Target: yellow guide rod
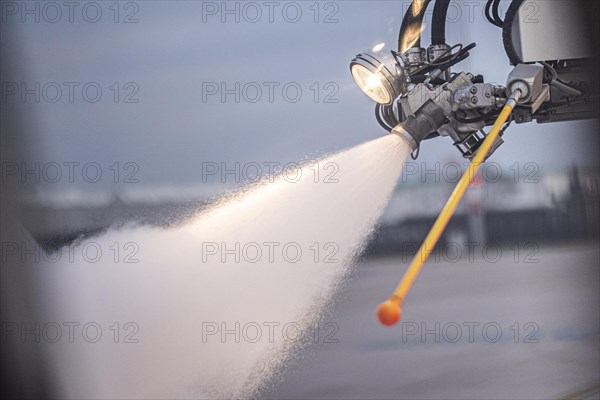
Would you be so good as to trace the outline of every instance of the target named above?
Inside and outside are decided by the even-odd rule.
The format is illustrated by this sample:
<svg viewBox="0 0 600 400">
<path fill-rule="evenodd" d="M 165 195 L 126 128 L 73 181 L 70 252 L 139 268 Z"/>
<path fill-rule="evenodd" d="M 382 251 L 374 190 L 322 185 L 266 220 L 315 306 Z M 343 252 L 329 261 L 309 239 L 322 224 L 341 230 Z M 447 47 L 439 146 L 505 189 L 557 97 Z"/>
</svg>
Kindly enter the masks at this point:
<svg viewBox="0 0 600 400">
<path fill-rule="evenodd" d="M 434 224 L 418 251 L 393 294 L 388 300 L 398 307 L 401 307 L 406 296 L 421 270 L 429 255 L 437 243 L 459 203 L 475 175 L 479 167 L 486 157 L 498 135 L 503 125 L 509 117 L 521 94 L 521 90 L 517 90 L 512 93 L 490 131 L 487 135 L 477 151 L 467 170 L 463 175 L 446 203 Z"/>
</svg>

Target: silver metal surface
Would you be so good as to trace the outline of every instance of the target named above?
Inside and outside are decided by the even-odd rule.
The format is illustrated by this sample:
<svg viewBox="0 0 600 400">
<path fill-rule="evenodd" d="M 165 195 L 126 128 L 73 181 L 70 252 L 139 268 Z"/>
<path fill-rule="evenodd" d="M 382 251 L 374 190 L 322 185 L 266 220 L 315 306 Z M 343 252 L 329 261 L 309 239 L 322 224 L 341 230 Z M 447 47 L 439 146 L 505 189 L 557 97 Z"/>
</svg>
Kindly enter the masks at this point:
<svg viewBox="0 0 600 400">
<path fill-rule="evenodd" d="M 431 62 L 437 58 L 449 52 L 449 51 L 451 47 L 449 45 L 445 44 L 441 44 L 439 45 L 433 45 L 428 48 L 427 51 L 428 58 L 429 62 Z"/>
<path fill-rule="evenodd" d="M 415 69 L 420 65 L 426 62 L 426 50 L 423 48 L 414 47 L 405 51 L 401 56 L 402 60 L 403 60 L 408 71 L 411 72 Z"/>
<path fill-rule="evenodd" d="M 542 84 L 544 67 L 540 65 L 524 64 L 517 64 L 508 75 L 506 89 L 507 95 L 518 89 L 522 93 L 519 102 L 520 103 L 534 102 L 542 92 Z"/>
<path fill-rule="evenodd" d="M 467 73 L 461 72 L 452 82 L 436 87 L 429 87 L 425 84 L 409 85 L 407 93 L 400 98 L 403 111 L 406 115 L 413 115 L 427 100 L 431 100 L 439 106 L 443 108 L 445 115 L 449 115 L 456 109 L 453 98 L 453 93 L 457 90 L 472 85 L 470 77 Z"/>
<path fill-rule="evenodd" d="M 501 106 L 505 98 L 503 95 L 504 88 L 498 85 L 487 83 L 478 83 L 458 89 L 454 92 L 453 101 L 462 109 L 486 108 L 493 107 L 497 107 Z"/>
<path fill-rule="evenodd" d="M 515 49 L 524 62 L 573 59 L 591 57 L 593 52 L 587 41 L 581 39 L 588 37 L 585 25 L 581 23 L 585 7 L 591 7 L 593 2 L 570 0 L 527 0 L 520 8 L 513 24 L 513 41 Z"/>
<path fill-rule="evenodd" d="M 549 85 L 545 84 L 544 83 L 541 94 L 531 103 L 531 113 L 533 114 L 537 111 L 544 101 L 546 101 L 550 100 L 550 89 Z"/>
</svg>

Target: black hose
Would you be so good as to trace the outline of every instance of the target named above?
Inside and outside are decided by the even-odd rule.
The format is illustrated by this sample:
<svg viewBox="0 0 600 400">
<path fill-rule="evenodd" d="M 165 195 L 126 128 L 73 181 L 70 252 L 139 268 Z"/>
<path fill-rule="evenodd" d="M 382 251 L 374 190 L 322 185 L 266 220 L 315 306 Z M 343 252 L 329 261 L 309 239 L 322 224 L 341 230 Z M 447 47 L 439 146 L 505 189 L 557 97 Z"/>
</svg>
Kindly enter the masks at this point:
<svg viewBox="0 0 600 400">
<path fill-rule="evenodd" d="M 465 59 L 470 55 L 469 50 L 473 49 L 476 45 L 476 43 L 472 43 L 464 47 L 460 44 L 452 46 L 451 50 L 458 46 L 460 47 L 460 50 L 452 54 L 444 55 L 436 59 L 431 63 L 419 68 L 413 72 L 411 76 L 423 74 L 427 73 L 437 68 L 443 71 L 444 70 L 452 66 Z"/>
<path fill-rule="evenodd" d="M 497 23 L 500 27 L 502 27 L 504 22 L 501 18 L 499 14 L 499 10 L 500 0 L 494 0 L 492 7 L 492 14 L 493 18 Z"/>
<path fill-rule="evenodd" d="M 392 127 L 388 126 L 390 125 L 384 121 L 381 115 L 381 104 L 377 103 L 375 107 L 375 113 L 376 119 L 380 126 L 383 127 L 386 131 L 391 132 L 392 128 Z"/>
<path fill-rule="evenodd" d="M 503 42 L 505 50 L 511 64 L 516 65 L 522 62 L 521 56 L 517 53 L 513 42 L 512 31 L 514 20 L 516 16 L 519 9 L 525 0 L 513 0 L 510 5 L 506 13 L 502 29 Z"/>
<path fill-rule="evenodd" d="M 394 127 L 399 124 L 402 117 L 402 110 L 401 105 L 397 102 L 398 111 L 398 115 L 400 115 L 400 119 L 399 119 L 394 110 L 394 104 L 384 105 L 377 103 L 375 107 L 375 114 L 377 122 L 383 127 L 386 131 L 391 132 Z"/>
<path fill-rule="evenodd" d="M 446 21 L 450 0 L 436 0 L 433 12 L 432 20 L 433 19 L 431 31 L 431 45 L 439 45 L 446 44 L 446 38 L 445 34 L 446 28 Z"/>
<path fill-rule="evenodd" d="M 403 52 L 412 47 L 420 47 L 420 40 L 423 18 L 426 10 L 431 0 L 413 0 L 409 8 L 403 18 L 399 34 L 398 43 L 398 51 Z M 411 35 L 411 38 L 407 37 L 407 33 Z"/>
<path fill-rule="evenodd" d="M 485 7 L 485 15 L 487 20 L 492 24 L 498 27 L 502 28 L 502 24 L 499 23 L 492 15 L 492 7 L 494 0 L 488 0 Z"/>
<path fill-rule="evenodd" d="M 443 64 L 445 65 L 439 69 L 444 70 L 445 70 L 452 67 L 453 66 L 458 63 L 461 62 L 470 56 L 470 53 L 468 52 L 464 53 L 461 53 L 459 56 L 445 64 Z"/>
<path fill-rule="evenodd" d="M 382 105 L 377 102 L 375 109 L 376 120 L 386 131 L 391 132 L 392 128 L 399 124 L 399 121 L 394 112 L 393 108 L 393 104 L 387 105 Z M 400 108 L 398 112 L 401 112 Z"/>
</svg>

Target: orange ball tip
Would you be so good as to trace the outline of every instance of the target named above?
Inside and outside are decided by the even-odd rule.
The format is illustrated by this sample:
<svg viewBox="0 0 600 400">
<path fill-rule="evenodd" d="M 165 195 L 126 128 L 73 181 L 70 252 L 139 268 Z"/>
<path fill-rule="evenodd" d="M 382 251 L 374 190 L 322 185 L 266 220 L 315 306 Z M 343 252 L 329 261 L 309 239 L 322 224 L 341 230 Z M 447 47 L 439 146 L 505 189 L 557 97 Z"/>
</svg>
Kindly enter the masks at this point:
<svg viewBox="0 0 600 400">
<path fill-rule="evenodd" d="M 390 327 L 396 324 L 400 320 L 401 316 L 401 305 L 398 301 L 388 300 L 379 305 L 377 309 L 377 316 L 379 321 L 382 325 Z"/>
</svg>

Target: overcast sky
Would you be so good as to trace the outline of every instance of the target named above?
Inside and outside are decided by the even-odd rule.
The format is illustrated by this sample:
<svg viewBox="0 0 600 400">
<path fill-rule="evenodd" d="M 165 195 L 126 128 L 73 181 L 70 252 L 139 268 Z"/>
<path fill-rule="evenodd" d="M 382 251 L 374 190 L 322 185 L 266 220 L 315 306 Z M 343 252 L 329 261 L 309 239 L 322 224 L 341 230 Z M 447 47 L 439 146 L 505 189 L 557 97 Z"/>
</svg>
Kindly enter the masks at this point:
<svg viewBox="0 0 600 400">
<path fill-rule="evenodd" d="M 133 170 L 124 168 L 126 162 L 136 163 L 139 185 L 183 185 L 201 182 L 202 162 L 230 163 L 295 161 L 347 148 L 385 134 L 374 118 L 374 103 L 356 87 L 349 72 L 349 62 L 357 52 L 382 42 L 394 49 L 402 16 L 409 2 L 379 1 L 295 2 L 257 2 L 143 1 L 119 4 L 118 16 L 113 2 L 79 3 L 72 11 L 59 2 L 61 17 L 55 9 L 36 2 L 27 3 L 32 10 L 39 6 L 39 24 L 34 14 L 24 13 L 22 2 L 10 3 L 18 9 L 2 7 L 2 37 L 8 44 L 3 59 L 22 52 L 21 69 L 12 76 L 3 76 L 3 102 L 21 102 L 22 92 L 13 95 L 6 81 L 31 88 L 39 81 L 41 100 L 36 104 L 33 94 L 26 94 L 23 108 L 35 123 L 38 138 L 32 151 L 33 158 L 42 162 L 97 162 L 107 171 L 116 161 L 125 174 Z M 507 166 L 517 162 L 536 162 L 546 169 L 577 163 L 581 165 L 597 164 L 595 133 L 588 122 L 513 125 L 505 136 L 505 144 L 494 154 L 494 160 Z M 504 84 L 510 67 L 502 46 L 500 30 L 484 20 L 482 2 L 468 6 L 456 1 L 450 10 L 447 37 L 449 44 L 478 42 L 469 59 L 455 68 L 483 74 L 487 80 Z M 426 142 L 421 151 L 420 162 L 462 160 L 448 137 Z M 221 93 L 210 94 L 223 83 L 233 89 L 240 82 L 239 104 L 231 93 L 221 102 Z M 105 179 L 93 188 L 113 187 L 112 179 Z M 54 103 L 56 84 L 62 87 L 62 96 Z M 96 103 L 92 102 L 97 86 L 103 93 Z M 423 43 L 429 45 L 429 27 L 425 29 Z M 257 85 L 263 96 L 254 103 Z M 73 103 L 69 98 L 69 84 L 73 86 Z M 298 86 L 303 92 L 295 103 Z M 87 83 L 87 100 L 81 92 Z M 223 13 L 226 7 L 240 12 Z"/>
</svg>

